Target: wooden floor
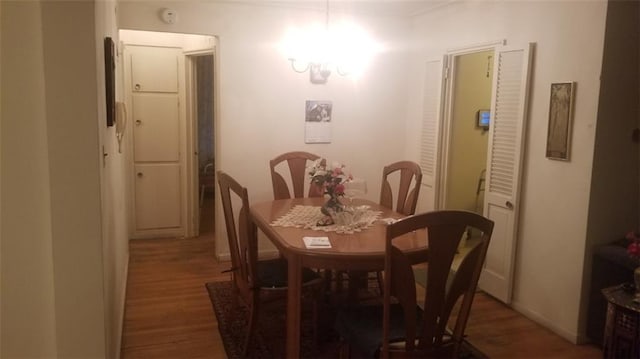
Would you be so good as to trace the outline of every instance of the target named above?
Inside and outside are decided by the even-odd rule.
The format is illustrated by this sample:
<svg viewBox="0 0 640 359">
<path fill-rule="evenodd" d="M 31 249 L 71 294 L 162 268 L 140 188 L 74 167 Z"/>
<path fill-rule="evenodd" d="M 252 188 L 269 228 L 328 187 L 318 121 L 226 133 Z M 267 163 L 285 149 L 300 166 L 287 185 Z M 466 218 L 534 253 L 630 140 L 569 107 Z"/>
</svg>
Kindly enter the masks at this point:
<svg viewBox="0 0 640 359">
<path fill-rule="evenodd" d="M 132 240 L 130 246 L 130 260 L 121 356 L 126 359 L 137 358 L 224 358 L 225 354 L 222 342 L 218 332 L 216 319 L 204 285 L 208 281 L 229 280 L 229 275 L 220 272 L 230 267 L 228 262 L 219 263 L 215 260 L 213 231 L 210 226 L 201 237 L 189 239 Z M 531 321 L 485 294 L 480 293 L 475 298 L 466 332 L 471 343 L 492 358 L 602 358 L 602 353 L 598 348 L 588 345 L 576 346 Z M 211 221 L 212 215 L 204 211 L 203 216 Z"/>
</svg>

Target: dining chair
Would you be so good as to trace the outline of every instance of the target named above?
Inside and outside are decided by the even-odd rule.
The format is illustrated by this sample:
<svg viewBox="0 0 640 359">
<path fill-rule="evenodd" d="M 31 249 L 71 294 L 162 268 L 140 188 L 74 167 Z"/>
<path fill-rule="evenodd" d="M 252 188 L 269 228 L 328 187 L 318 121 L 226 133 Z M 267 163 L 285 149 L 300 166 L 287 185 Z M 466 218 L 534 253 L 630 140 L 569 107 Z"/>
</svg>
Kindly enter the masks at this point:
<svg viewBox="0 0 640 359">
<path fill-rule="evenodd" d="M 473 212 L 451 210 L 422 213 L 407 217 L 389 225 L 386 231 L 385 266 L 383 304 L 352 307 L 338 312 L 335 327 L 342 340 L 341 357 L 353 352 L 372 357 L 377 356 L 385 358 L 392 356 L 411 357 L 458 357 L 478 281 L 485 259 L 494 226 L 494 222 Z M 460 240 L 466 234 L 469 227 L 476 229 L 477 237 L 472 240 L 473 246 L 462 258 L 454 260 Z M 401 244 L 417 239 L 426 241 L 427 247 L 423 250 L 407 252 L 402 250 Z M 419 288 L 415 283 L 414 270 L 416 266 L 426 267 L 426 289 Z M 448 322 L 455 307 L 453 327 L 449 329 Z"/>
<path fill-rule="evenodd" d="M 289 176 L 293 189 L 293 198 L 304 198 L 304 191 L 305 183 L 309 182 L 308 175 L 306 170 L 309 163 L 310 162 L 320 159 L 320 156 L 308 152 L 300 151 L 294 151 L 281 154 L 270 161 L 270 167 L 274 197 L 276 199 L 286 199 L 291 198 L 291 192 L 283 175 L 277 172 L 276 167 L 285 162 L 289 170 Z M 309 187 L 308 197 L 320 197 L 324 194 L 315 186 L 311 183 Z M 323 158 L 322 162 L 326 161 Z"/>
<path fill-rule="evenodd" d="M 399 161 L 389 164 L 383 168 L 380 196 L 380 204 L 395 211 L 405 215 L 413 215 L 415 212 L 421 185 L 422 175 L 420 167 L 417 163 L 410 161 Z M 368 280 L 373 280 L 377 281 L 380 292 L 383 293 L 382 276 L 382 272 L 368 273 Z M 398 187 L 396 192 L 397 198 L 395 209 L 393 205 L 393 193 L 390 178 L 397 177 Z M 350 273 L 350 277 L 356 277 L 363 274 Z"/>
<path fill-rule="evenodd" d="M 388 165 L 383 168 L 382 180 L 382 184 L 379 203 L 384 206 L 393 209 L 397 212 L 407 215 L 411 215 L 415 213 L 416 208 L 421 185 L 422 175 L 420 167 L 417 163 L 410 161 L 400 161 Z M 393 192 L 389 178 L 398 171 L 399 176 L 399 183 L 395 209 L 393 206 Z"/>
<path fill-rule="evenodd" d="M 242 186 L 234 179 L 223 171 L 218 171 L 217 176 L 220 189 L 228 241 L 231 258 L 231 269 L 233 289 L 237 304 L 245 305 L 248 309 L 249 313 L 247 333 L 243 347 L 243 354 L 247 356 L 250 343 L 256 332 L 261 303 L 274 300 L 286 300 L 287 286 L 287 261 L 281 258 L 266 260 L 258 260 L 257 237 L 257 228 L 250 218 L 248 192 L 246 188 Z M 317 340 L 316 330 L 319 305 L 324 286 L 324 280 L 312 270 L 305 268 L 302 274 L 303 296 L 313 300 L 313 316 L 314 336 Z M 234 212 L 233 203 L 240 203 L 240 209 Z"/>
</svg>

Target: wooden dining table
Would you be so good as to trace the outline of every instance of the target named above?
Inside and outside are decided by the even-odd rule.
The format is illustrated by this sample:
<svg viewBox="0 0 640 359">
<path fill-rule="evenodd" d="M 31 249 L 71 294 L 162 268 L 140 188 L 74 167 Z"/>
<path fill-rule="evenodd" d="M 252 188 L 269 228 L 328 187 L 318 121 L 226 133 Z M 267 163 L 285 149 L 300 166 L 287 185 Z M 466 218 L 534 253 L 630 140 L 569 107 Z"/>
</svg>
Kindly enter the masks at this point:
<svg viewBox="0 0 640 359">
<path fill-rule="evenodd" d="M 286 336 L 286 358 L 296 358 L 300 356 L 300 337 L 302 277 L 302 267 L 349 271 L 381 271 L 384 267 L 385 244 L 387 219 L 399 219 L 405 216 L 373 202 L 365 200 L 354 200 L 353 205 L 367 205 L 372 211 L 380 211 L 380 220 L 373 222 L 371 226 L 350 234 L 322 231 L 311 229 L 273 225 L 274 221 L 284 216 L 297 205 L 321 207 L 326 200 L 320 197 L 318 198 L 303 198 L 276 200 L 254 204 L 250 209 L 252 218 L 256 226 L 268 237 L 288 263 L 288 282 Z M 413 233 L 393 242 L 406 252 L 418 252 L 427 246 L 426 234 L 422 233 Z M 306 236 L 327 236 L 331 244 L 331 248 L 307 248 L 302 238 Z"/>
</svg>

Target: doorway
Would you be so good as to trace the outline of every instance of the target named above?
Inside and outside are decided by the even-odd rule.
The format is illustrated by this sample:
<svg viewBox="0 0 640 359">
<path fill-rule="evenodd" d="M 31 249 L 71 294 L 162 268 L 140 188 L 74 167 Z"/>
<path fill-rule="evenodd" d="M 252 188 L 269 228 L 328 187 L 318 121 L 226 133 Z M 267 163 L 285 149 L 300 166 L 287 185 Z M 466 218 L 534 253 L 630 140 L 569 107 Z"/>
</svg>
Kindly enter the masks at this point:
<svg viewBox="0 0 640 359">
<path fill-rule="evenodd" d="M 445 175 L 442 198 L 443 202 L 442 209 L 451 209 L 467 210 L 483 215 L 484 187 L 488 149 L 489 129 L 490 124 L 487 116 L 491 107 L 491 101 L 493 77 L 492 65 L 493 61 L 493 50 L 483 51 L 453 56 L 452 91 L 448 141 L 446 140 L 448 151 L 444 161 Z"/>
<path fill-rule="evenodd" d="M 431 167 L 431 172 L 437 169 L 433 202 L 436 208 L 464 209 L 477 211 L 495 223 L 494 230 L 479 284 L 480 288 L 505 303 L 510 303 L 514 276 L 522 169 L 525 148 L 528 89 L 534 43 L 507 46 L 505 41 L 500 41 L 452 51 L 445 57 L 442 75 L 444 81 L 445 115 L 438 129 L 437 116 L 431 116 L 424 123 L 424 128 L 433 128 L 433 140 L 424 142 L 426 148 L 440 163 Z M 484 75 L 487 83 L 491 83 L 490 107 L 482 103 L 473 103 L 467 111 L 457 110 L 459 103 L 458 92 L 468 90 L 471 94 L 470 99 L 480 98 L 477 88 L 464 80 L 464 72 L 459 70 L 467 56 L 477 54 L 482 60 L 484 70 L 475 72 Z M 487 137 L 488 144 L 479 144 L 477 149 L 471 149 L 472 141 L 454 134 L 457 126 L 465 126 L 468 131 L 475 132 L 475 138 Z M 425 104 L 425 112 L 437 114 L 438 92 L 430 90 L 432 101 Z M 427 79 L 437 79 L 438 62 L 432 61 L 427 74 Z M 473 191 L 458 202 L 455 187 L 459 185 L 466 192 Z M 482 157 L 474 157 L 481 148 L 487 151 Z M 462 180 L 454 177 L 465 177 L 467 182 L 460 185 L 455 181 Z M 484 163 L 484 168 L 474 166 Z M 442 145 L 436 147 L 438 139 Z"/>
<path fill-rule="evenodd" d="M 205 54 L 203 55 L 192 55 L 188 56 L 193 67 L 192 80 L 195 91 L 193 105 L 196 116 L 197 164 L 198 172 L 199 206 L 198 235 L 207 235 L 213 235 L 215 231 L 215 175 L 214 116 L 213 87 L 214 65 L 214 54 Z"/>
</svg>

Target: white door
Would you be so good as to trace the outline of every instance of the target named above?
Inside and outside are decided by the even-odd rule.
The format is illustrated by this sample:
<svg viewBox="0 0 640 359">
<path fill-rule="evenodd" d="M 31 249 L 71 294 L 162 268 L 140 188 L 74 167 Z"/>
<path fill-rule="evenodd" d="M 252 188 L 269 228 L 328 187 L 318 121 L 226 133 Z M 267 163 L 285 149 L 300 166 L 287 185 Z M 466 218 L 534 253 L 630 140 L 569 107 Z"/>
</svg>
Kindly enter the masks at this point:
<svg viewBox="0 0 640 359">
<path fill-rule="evenodd" d="M 525 125 L 527 106 L 528 85 L 533 44 L 523 47 L 497 47 L 495 51 L 493 88 L 491 112 L 485 193 L 484 215 L 495 222 L 494 230 L 479 285 L 486 292 L 507 304 L 511 301 L 517 232 L 522 162 L 524 149 Z"/>
<path fill-rule="evenodd" d="M 443 69 L 444 59 L 427 61 L 426 65 L 424 95 L 423 100 L 423 110 L 420 155 L 420 165 L 423 175 L 419 199 L 416 210 L 417 213 L 436 210 L 438 187 L 438 160 L 440 145 L 440 127 L 443 79 Z"/>
<path fill-rule="evenodd" d="M 133 237 L 151 237 L 184 236 L 183 199 L 183 183 L 184 165 L 181 153 L 181 134 L 180 83 L 181 50 L 176 48 L 137 46 L 127 46 L 125 53 L 125 81 L 131 112 L 133 140 L 132 167 L 134 199 L 133 221 L 134 227 Z"/>
</svg>

